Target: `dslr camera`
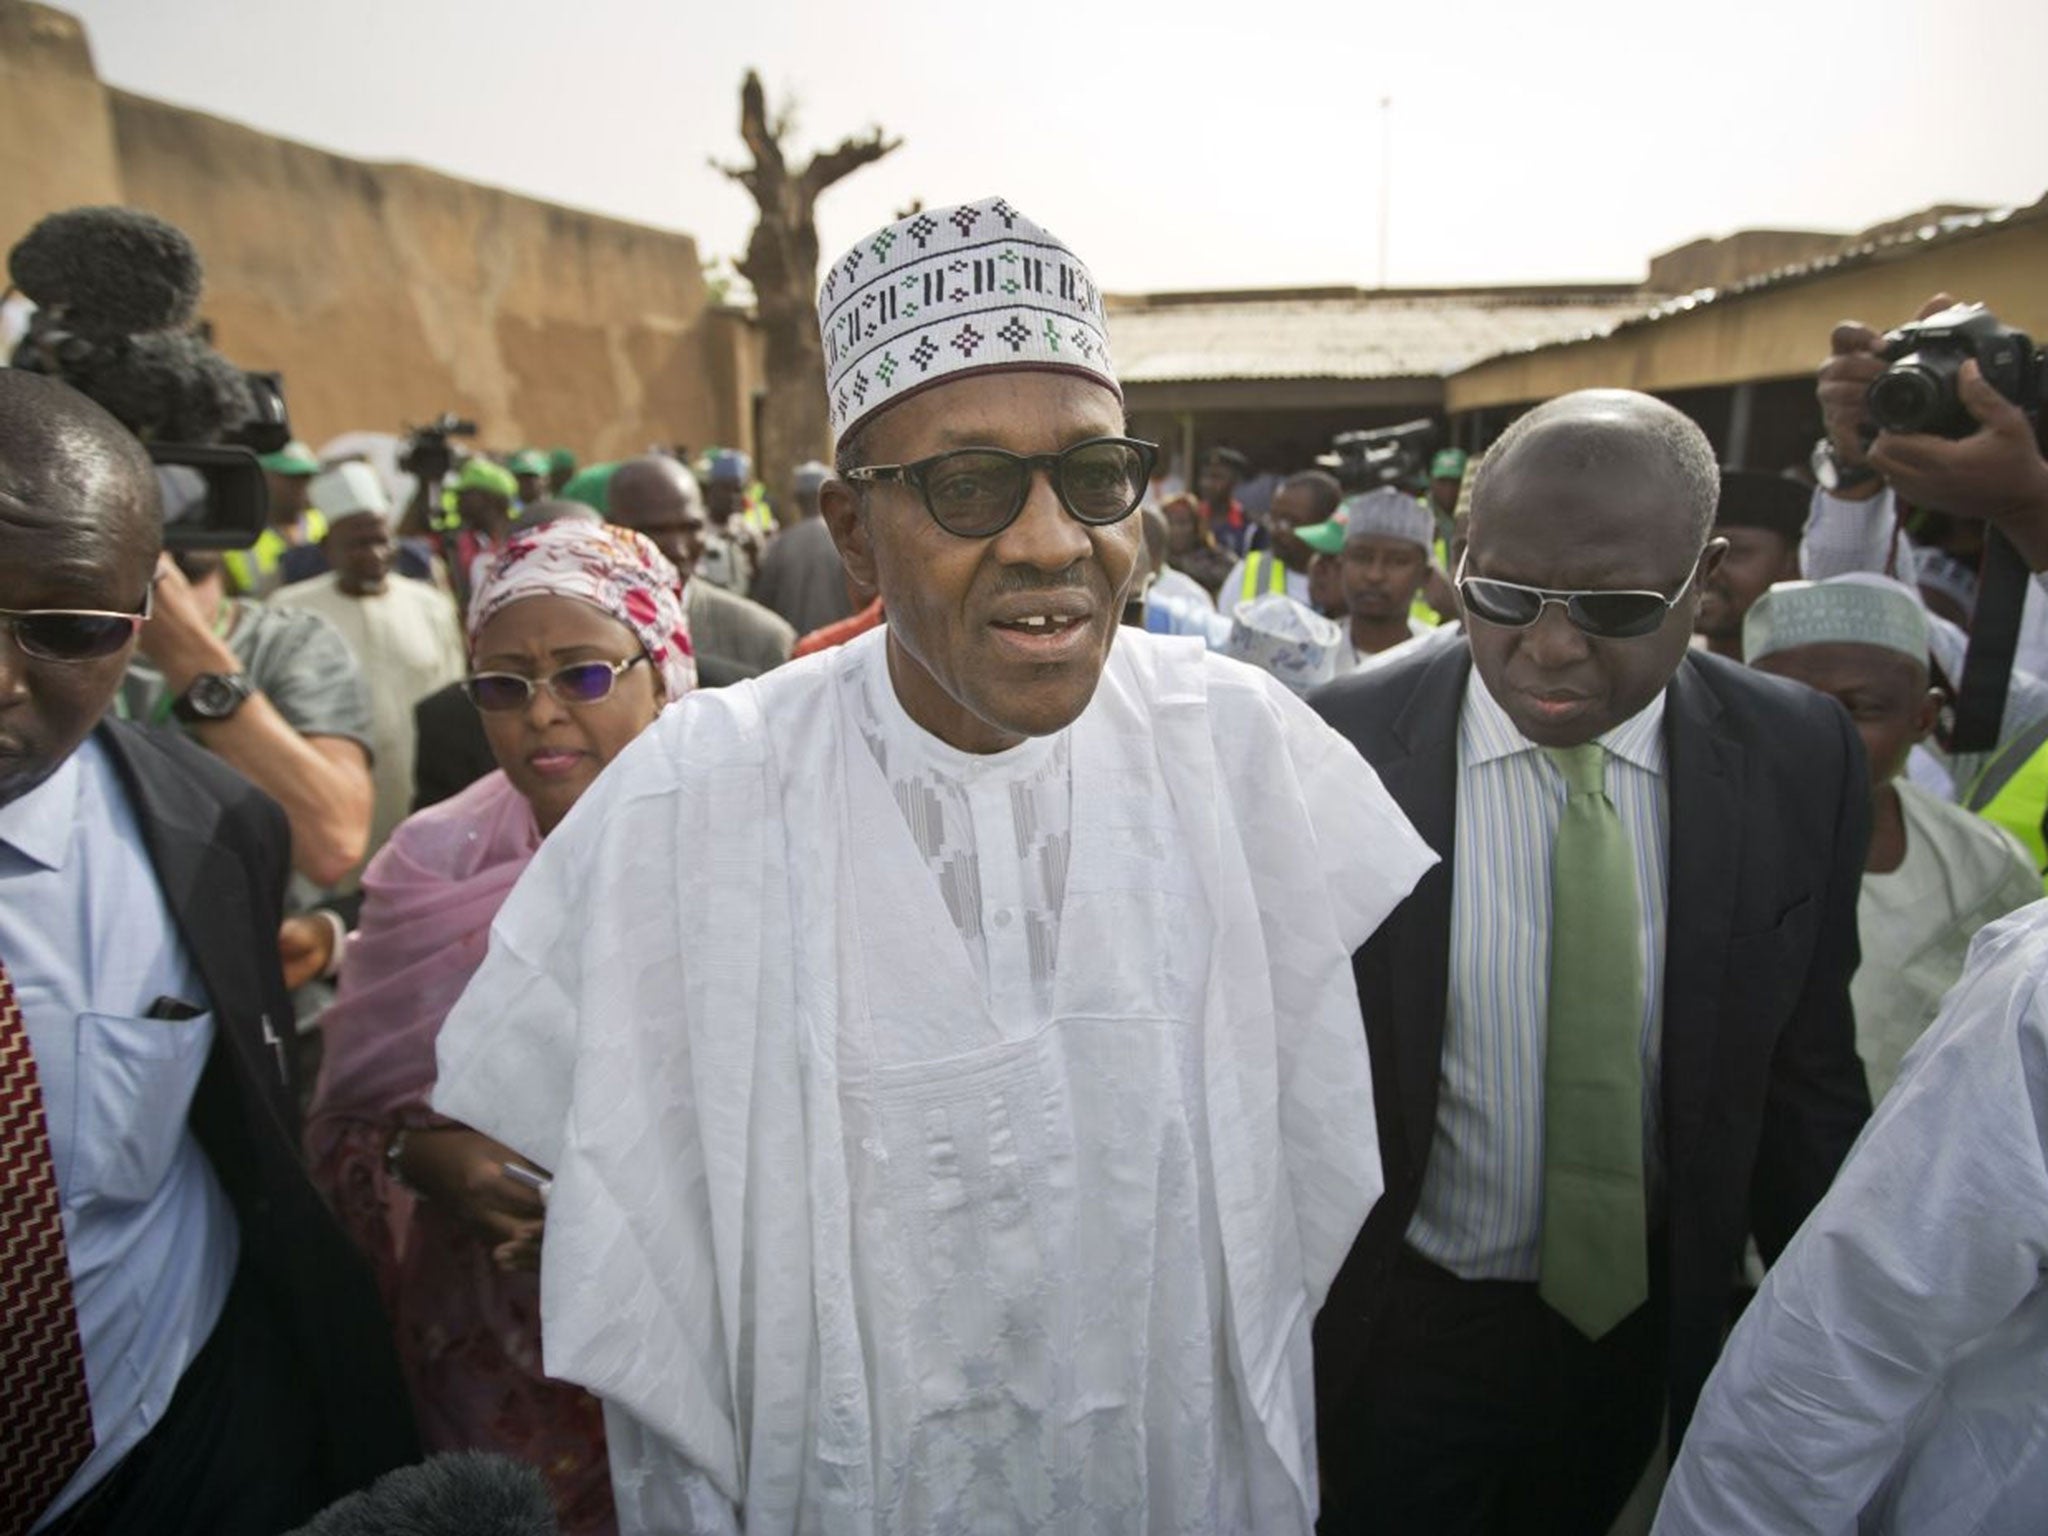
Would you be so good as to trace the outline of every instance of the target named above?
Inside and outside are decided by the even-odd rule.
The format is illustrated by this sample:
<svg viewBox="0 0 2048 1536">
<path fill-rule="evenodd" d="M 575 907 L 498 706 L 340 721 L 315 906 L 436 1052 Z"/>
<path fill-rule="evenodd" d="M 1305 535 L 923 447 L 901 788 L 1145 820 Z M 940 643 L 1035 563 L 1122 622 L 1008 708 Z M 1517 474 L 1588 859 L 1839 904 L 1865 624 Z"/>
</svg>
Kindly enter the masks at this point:
<svg viewBox="0 0 2048 1536">
<path fill-rule="evenodd" d="M 475 423 L 445 411 L 425 426 L 407 428 L 407 443 L 398 460 L 399 469 L 414 476 L 425 485 L 436 485 L 448 477 L 454 466 L 453 437 L 474 438 L 478 430 Z"/>
<path fill-rule="evenodd" d="M 2026 412 L 2040 409 L 2048 366 L 2029 336 L 2003 324 L 1981 304 L 1960 304 L 1886 334 L 1882 354 L 1891 365 L 1871 385 L 1867 397 L 1870 416 L 1883 430 L 1960 439 L 1973 434 L 1978 424 L 1958 397 L 1956 385 L 1962 363 L 1975 358 L 1986 381 Z"/>
</svg>

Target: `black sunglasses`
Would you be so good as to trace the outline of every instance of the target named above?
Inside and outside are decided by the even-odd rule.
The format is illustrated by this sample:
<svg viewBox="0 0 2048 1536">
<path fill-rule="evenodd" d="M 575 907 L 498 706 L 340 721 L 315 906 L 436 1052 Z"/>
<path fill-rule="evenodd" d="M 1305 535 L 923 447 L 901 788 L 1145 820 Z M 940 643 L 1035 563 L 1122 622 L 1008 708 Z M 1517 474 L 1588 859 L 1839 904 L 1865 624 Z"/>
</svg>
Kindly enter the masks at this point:
<svg viewBox="0 0 2048 1536">
<path fill-rule="evenodd" d="M 1554 590 L 1463 574 L 1470 552 L 1460 562 L 1456 588 L 1467 614 L 1499 627 L 1528 628 L 1537 622 L 1546 606 L 1554 603 L 1563 607 L 1570 623 L 1589 637 L 1603 639 L 1640 638 L 1656 632 L 1691 587 L 1707 552 L 1715 546 L 1711 543 L 1701 550 L 1679 591 L 1668 598 L 1655 590 Z"/>
<path fill-rule="evenodd" d="M 931 516 L 943 530 L 964 538 L 987 538 L 998 534 L 1014 522 L 1026 503 L 1033 475 L 1043 466 L 1062 505 L 1076 520 L 1093 527 L 1119 523 L 1137 508 L 1148 485 L 1159 447 L 1147 441 L 1118 437 L 1099 437 L 1078 442 L 1056 453 L 1020 455 L 996 448 L 969 448 L 949 451 L 908 464 L 867 466 L 845 472 L 845 480 L 866 483 L 901 482 L 918 489 Z"/>
<path fill-rule="evenodd" d="M 29 658 L 60 663 L 83 663 L 117 654 L 137 633 L 153 612 L 153 588 L 146 593 L 139 611 L 130 613 L 62 609 L 0 610 L 0 623 L 6 626 L 16 647 Z"/>
<path fill-rule="evenodd" d="M 565 666 L 540 682 L 519 674 L 503 672 L 474 673 L 462 681 L 463 691 L 477 709 L 488 713 L 526 709 L 538 687 L 544 686 L 555 699 L 568 706 L 600 702 L 612 693 L 619 675 L 650 659 L 643 653 L 619 662 L 592 661 Z"/>
</svg>

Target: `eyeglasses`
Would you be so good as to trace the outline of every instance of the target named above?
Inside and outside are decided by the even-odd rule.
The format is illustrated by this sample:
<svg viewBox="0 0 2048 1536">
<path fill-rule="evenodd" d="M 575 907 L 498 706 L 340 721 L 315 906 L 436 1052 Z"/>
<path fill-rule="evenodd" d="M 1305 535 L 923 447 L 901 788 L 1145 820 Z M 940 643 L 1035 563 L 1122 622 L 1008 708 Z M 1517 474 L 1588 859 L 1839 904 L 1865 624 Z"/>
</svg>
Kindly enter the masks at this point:
<svg viewBox="0 0 2048 1536">
<path fill-rule="evenodd" d="M 139 612 L 124 613 L 95 610 L 46 609 L 24 610 L 0 610 L 0 622 L 8 629 L 17 648 L 29 658 L 60 663 L 82 663 L 115 655 L 129 642 L 153 612 L 153 588 L 145 595 Z"/>
<path fill-rule="evenodd" d="M 613 691 L 618 678 L 633 667 L 650 659 L 643 653 L 618 662 L 593 661 L 575 664 L 562 668 L 540 682 L 519 674 L 503 672 L 475 673 L 462 681 L 463 691 L 478 710 L 486 712 L 518 711 L 529 706 L 537 687 L 544 686 L 554 698 L 565 705 L 593 704 L 607 698 Z"/>
<path fill-rule="evenodd" d="M 1120 437 L 1098 437 L 1076 443 L 1056 453 L 1020 455 L 996 448 L 969 448 L 946 452 L 908 464 L 867 466 L 848 471 L 843 478 L 862 483 L 901 482 L 918 488 L 929 513 L 943 530 L 964 538 L 988 538 L 1002 532 L 1022 513 L 1036 470 L 1045 468 L 1062 507 L 1075 519 L 1092 527 L 1119 523 L 1136 509 L 1147 487 L 1158 450 L 1157 444 Z"/>
<path fill-rule="evenodd" d="M 1638 638 L 1654 633 L 1690 588 L 1711 545 L 1702 548 L 1679 591 L 1668 598 L 1655 590 L 1549 590 L 1506 581 L 1463 575 L 1470 552 L 1460 561 L 1456 587 L 1467 613 L 1490 624 L 1510 628 L 1531 628 L 1550 604 L 1562 605 L 1571 624 L 1587 636 L 1602 639 Z"/>
</svg>

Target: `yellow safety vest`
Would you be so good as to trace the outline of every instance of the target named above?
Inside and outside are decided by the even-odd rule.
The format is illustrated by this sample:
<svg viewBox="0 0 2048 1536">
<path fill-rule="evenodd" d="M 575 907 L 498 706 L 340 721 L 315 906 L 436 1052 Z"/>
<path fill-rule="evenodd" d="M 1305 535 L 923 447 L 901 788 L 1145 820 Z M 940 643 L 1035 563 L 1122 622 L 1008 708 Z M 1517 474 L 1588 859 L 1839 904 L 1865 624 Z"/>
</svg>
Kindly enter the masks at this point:
<svg viewBox="0 0 2048 1536">
<path fill-rule="evenodd" d="M 1287 570 L 1283 563 L 1265 551 L 1251 551 L 1244 557 L 1240 601 L 1249 601 L 1261 595 L 1260 589 L 1263 584 L 1268 593 L 1285 595 L 1287 588 Z"/>
<path fill-rule="evenodd" d="M 223 563 L 235 592 L 241 595 L 254 594 L 262 582 L 274 572 L 290 545 L 275 527 L 267 527 L 249 549 L 225 551 Z M 309 510 L 301 517 L 306 543 L 316 544 L 324 539 L 328 531 L 327 520 L 319 510 Z"/>
<path fill-rule="evenodd" d="M 2037 871 L 2048 871 L 2048 840 L 2044 840 L 2043 820 L 2048 811 L 2048 744 L 2040 745 L 2005 781 L 1986 803 L 1970 805 L 1977 813 L 2012 833 L 2027 850 Z M 2044 874 L 2044 889 L 2048 889 L 2048 874 Z M 1977 784 L 1982 785 L 1984 775 L 1980 775 Z M 1970 798 L 1974 802 L 1976 785 Z"/>
</svg>

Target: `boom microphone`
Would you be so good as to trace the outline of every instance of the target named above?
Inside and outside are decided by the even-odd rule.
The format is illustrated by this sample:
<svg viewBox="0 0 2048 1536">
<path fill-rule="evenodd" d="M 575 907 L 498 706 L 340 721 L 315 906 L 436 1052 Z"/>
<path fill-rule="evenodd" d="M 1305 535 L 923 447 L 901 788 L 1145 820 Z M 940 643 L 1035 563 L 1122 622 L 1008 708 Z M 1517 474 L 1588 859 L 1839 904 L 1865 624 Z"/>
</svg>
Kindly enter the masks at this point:
<svg viewBox="0 0 2048 1536">
<path fill-rule="evenodd" d="M 11 282 L 40 308 L 55 312 L 67 331 L 98 340 L 168 330 L 188 324 L 197 310 L 203 284 L 203 267 L 195 247 L 185 233 L 163 220 L 134 208 L 108 206 L 73 208 L 46 216 L 9 252 L 8 267 Z"/>
<path fill-rule="evenodd" d="M 370 1487 L 333 1504 L 288 1536 L 561 1536 L 544 1480 L 534 1467 L 502 1456 L 477 1451 L 438 1455 L 419 1464 L 388 1473 Z"/>
</svg>

